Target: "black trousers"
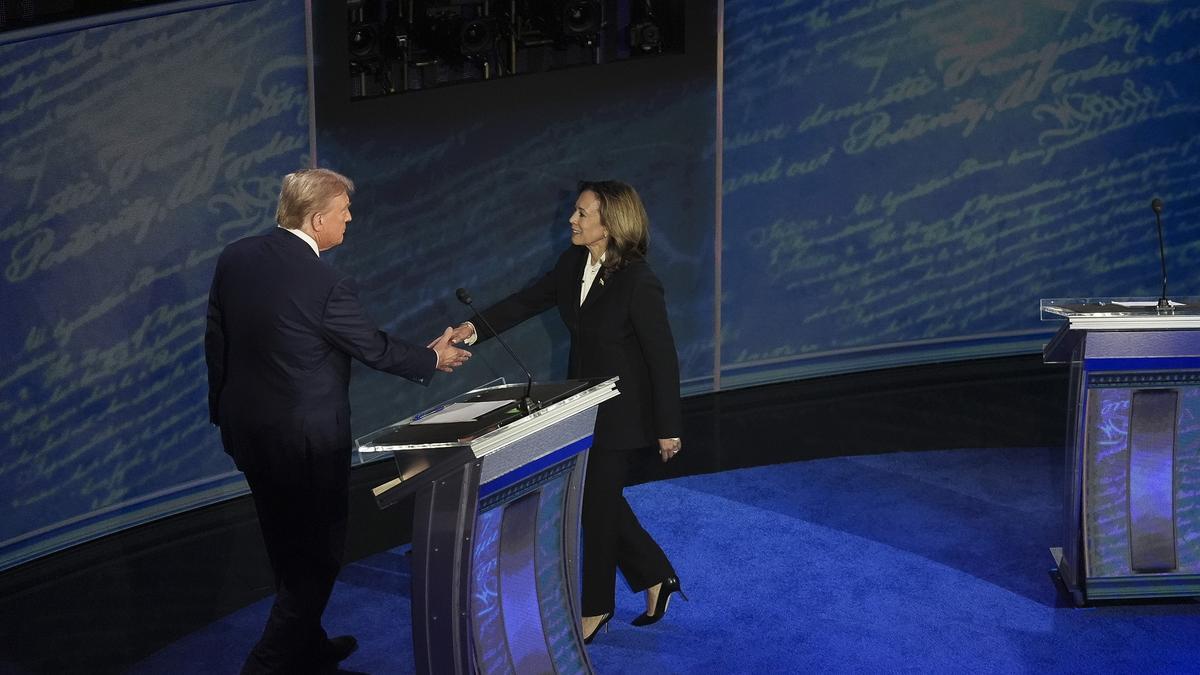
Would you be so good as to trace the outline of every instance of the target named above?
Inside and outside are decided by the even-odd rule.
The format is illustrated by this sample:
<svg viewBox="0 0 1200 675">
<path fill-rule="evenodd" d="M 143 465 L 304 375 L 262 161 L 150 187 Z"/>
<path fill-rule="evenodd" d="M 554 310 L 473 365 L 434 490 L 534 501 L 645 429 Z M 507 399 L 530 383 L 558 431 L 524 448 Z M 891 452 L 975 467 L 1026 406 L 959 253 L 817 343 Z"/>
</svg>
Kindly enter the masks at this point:
<svg viewBox="0 0 1200 675">
<path fill-rule="evenodd" d="M 645 461 L 658 457 L 657 451 L 649 448 L 628 450 L 593 449 L 588 456 L 581 518 L 582 522 L 583 556 L 582 611 L 583 616 L 595 616 L 613 612 L 617 569 L 621 572 L 634 592 L 640 592 L 676 574 L 672 565 L 660 547 L 641 525 L 623 495 L 623 490 L 632 462 Z"/>
<path fill-rule="evenodd" d="M 348 509 L 348 485 L 349 463 L 347 458 L 344 470 L 339 470 L 340 463 L 333 462 L 321 467 L 310 466 L 308 480 L 299 485 L 293 480 L 273 480 L 271 475 L 246 472 L 275 580 L 276 597 L 262 635 L 243 666 L 242 673 L 305 673 L 319 671 L 321 664 L 317 655 L 327 638 L 321 619 L 343 560 Z"/>
</svg>

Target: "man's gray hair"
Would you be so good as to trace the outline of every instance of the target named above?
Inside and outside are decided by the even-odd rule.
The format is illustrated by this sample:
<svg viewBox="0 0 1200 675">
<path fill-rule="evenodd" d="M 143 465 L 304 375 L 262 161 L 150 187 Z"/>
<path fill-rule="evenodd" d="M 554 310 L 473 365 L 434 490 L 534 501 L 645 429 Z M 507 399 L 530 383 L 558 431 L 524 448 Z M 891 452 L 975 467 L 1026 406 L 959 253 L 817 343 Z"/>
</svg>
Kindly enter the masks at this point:
<svg viewBox="0 0 1200 675">
<path fill-rule="evenodd" d="M 308 215 L 319 212 L 330 199 L 342 193 L 349 195 L 354 192 L 354 184 L 349 178 L 328 169 L 315 168 L 297 171 L 284 176 L 282 183 L 276 215 L 276 220 L 279 225 L 288 229 L 300 229 Z"/>
</svg>

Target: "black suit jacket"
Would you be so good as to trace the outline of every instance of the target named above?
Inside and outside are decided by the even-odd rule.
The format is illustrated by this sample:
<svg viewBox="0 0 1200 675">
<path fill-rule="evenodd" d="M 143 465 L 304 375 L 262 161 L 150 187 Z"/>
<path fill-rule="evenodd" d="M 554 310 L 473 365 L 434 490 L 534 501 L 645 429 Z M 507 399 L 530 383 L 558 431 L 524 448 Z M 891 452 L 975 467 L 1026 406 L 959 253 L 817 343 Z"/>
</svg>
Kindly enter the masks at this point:
<svg viewBox="0 0 1200 675">
<path fill-rule="evenodd" d="M 209 298 L 205 346 L 208 369 L 210 420 L 221 427 L 223 446 L 243 471 L 269 472 L 275 481 L 307 481 L 314 471 L 323 474 L 323 467 L 341 475 L 351 447 L 349 396 L 350 358 L 354 358 L 371 367 L 425 383 L 435 371 L 437 356 L 431 349 L 395 338 L 377 328 L 361 308 L 353 281 L 326 264 L 296 235 L 277 227 L 267 234 L 245 238 L 227 246 L 218 259 Z"/>
<path fill-rule="evenodd" d="M 584 247 L 573 247 L 562 254 L 554 268 L 546 276 L 481 312 L 494 329 L 501 332 L 556 305 L 571 339 L 568 378 L 619 377 L 620 395 L 600 405 L 595 430 L 594 447 L 599 450 L 657 446 L 657 439 L 681 436 L 678 358 L 666 311 L 663 287 L 643 258 L 633 259 L 601 283 L 600 276 L 594 282 L 582 307 L 579 303 L 582 275 L 589 251 Z M 486 326 L 475 325 L 481 340 L 493 335 Z"/>
</svg>

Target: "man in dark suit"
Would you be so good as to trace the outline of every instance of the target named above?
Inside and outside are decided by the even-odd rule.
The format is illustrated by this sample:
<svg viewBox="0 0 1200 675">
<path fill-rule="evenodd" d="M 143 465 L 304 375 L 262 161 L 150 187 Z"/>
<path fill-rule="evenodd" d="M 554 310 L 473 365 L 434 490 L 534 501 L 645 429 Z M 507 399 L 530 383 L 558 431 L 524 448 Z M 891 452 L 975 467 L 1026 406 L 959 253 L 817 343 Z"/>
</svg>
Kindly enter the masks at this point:
<svg viewBox="0 0 1200 675">
<path fill-rule="evenodd" d="M 243 673 L 293 673 L 331 670 L 358 646 L 352 636 L 328 639 L 320 620 L 341 565 L 346 532 L 351 436 L 348 390 L 351 357 L 373 368 L 426 384 L 436 369 L 449 372 L 469 358 L 469 353 L 450 345 L 450 329 L 427 347 L 401 340 L 378 329 L 362 311 L 353 281 L 320 260 L 320 253 L 341 244 L 348 220 L 352 181 L 332 171 L 311 168 L 284 176 L 276 217 L 278 226 L 269 233 L 232 242 L 219 257 L 210 292 L 205 343 L 209 380 L 210 420 L 220 427 L 222 443 L 250 484 L 278 593 L 262 636 L 245 662 Z"/>
</svg>

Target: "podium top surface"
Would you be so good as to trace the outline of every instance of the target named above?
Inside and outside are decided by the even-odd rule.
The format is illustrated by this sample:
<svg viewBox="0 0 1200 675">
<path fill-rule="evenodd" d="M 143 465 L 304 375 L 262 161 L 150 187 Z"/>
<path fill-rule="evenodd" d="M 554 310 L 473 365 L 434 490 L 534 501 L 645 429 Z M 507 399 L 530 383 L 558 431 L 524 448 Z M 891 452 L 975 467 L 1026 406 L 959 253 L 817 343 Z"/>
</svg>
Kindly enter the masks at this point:
<svg viewBox="0 0 1200 675">
<path fill-rule="evenodd" d="M 1170 299 L 1170 309 L 1158 309 L 1158 298 L 1114 298 L 1108 299 L 1080 298 L 1076 299 L 1043 299 L 1040 304 L 1042 320 L 1067 320 L 1067 328 L 1071 330 L 1159 330 L 1200 328 L 1200 298 Z"/>
<path fill-rule="evenodd" d="M 478 459 L 480 483 L 495 480 L 563 448 L 586 449 L 576 443 L 591 434 L 598 404 L 619 394 L 615 377 L 608 379 L 574 380 L 533 385 L 531 396 L 540 406 L 528 415 L 522 412 L 518 403 L 525 395 L 525 385 L 507 385 L 473 390 L 412 417 L 371 433 L 357 440 L 359 453 L 390 453 L 396 461 L 399 477 L 373 489 L 378 505 L 384 509 L 458 467 Z"/>
<path fill-rule="evenodd" d="M 1143 334 L 1173 335 L 1172 331 L 1200 329 L 1200 298 L 1170 299 L 1170 309 L 1158 309 L 1158 298 L 1111 298 L 1107 299 L 1042 299 L 1041 304 L 1041 320 L 1066 320 L 1043 350 L 1043 360 L 1047 363 L 1069 363 L 1078 358 L 1077 349 L 1083 343 L 1084 334 L 1100 332 L 1116 337 L 1115 333 L 1132 332 Z"/>
<path fill-rule="evenodd" d="M 563 403 L 593 393 L 598 398 L 591 405 L 615 395 L 615 378 L 610 379 L 574 380 L 533 384 L 530 397 L 541 405 L 539 410 L 527 416 L 520 411 L 517 403 L 524 396 L 525 384 L 516 384 L 472 390 L 411 417 L 373 432 L 357 440 L 358 452 L 388 452 L 412 448 L 427 448 L 475 445 L 481 439 L 492 436 L 502 429 L 536 423 L 538 418 L 553 417 L 549 412 Z M 468 420 L 449 413 L 475 410 L 479 415 L 468 412 Z"/>
</svg>

